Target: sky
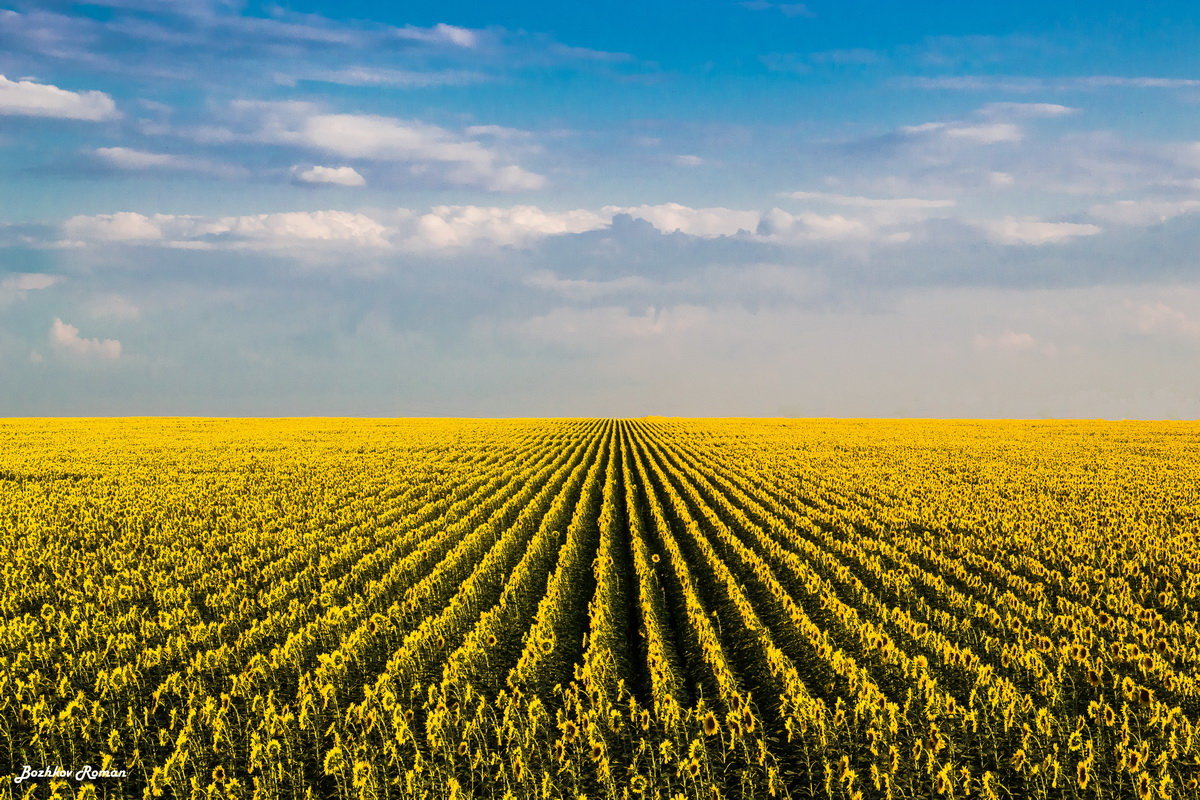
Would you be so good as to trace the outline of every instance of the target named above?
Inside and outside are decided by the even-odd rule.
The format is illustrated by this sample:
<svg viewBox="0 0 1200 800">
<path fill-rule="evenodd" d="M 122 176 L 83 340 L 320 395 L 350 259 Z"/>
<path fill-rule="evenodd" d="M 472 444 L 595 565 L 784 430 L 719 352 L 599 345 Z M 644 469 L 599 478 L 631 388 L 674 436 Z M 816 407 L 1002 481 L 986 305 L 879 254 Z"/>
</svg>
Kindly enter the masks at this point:
<svg viewBox="0 0 1200 800">
<path fill-rule="evenodd" d="M 614 2 L 317 2 L 0 0 L 0 416 L 158 415 L 1004 417 L 1198 419 L 1200 410 L 1200 11 L 1192 2 L 939 2 L 720 0 Z"/>
</svg>

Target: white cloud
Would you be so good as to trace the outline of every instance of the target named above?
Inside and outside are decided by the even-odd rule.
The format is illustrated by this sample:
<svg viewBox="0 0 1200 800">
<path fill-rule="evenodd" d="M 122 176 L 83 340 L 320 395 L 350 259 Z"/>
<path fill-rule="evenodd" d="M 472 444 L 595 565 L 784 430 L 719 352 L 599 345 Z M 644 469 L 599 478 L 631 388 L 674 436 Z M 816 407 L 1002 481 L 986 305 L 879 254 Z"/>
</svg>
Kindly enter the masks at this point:
<svg viewBox="0 0 1200 800">
<path fill-rule="evenodd" d="M 79 357 L 114 360 L 120 357 L 122 349 L 120 341 L 115 339 L 82 338 L 79 334 L 79 329 L 56 318 L 52 324 L 49 334 L 49 340 L 52 346 L 59 350 Z"/>
<path fill-rule="evenodd" d="M 1155 225 L 1185 214 L 1200 212 L 1200 200 L 1172 201 L 1138 200 L 1125 200 L 1112 203 L 1093 206 L 1089 212 L 1091 216 L 1103 221 L 1120 225 L 1143 226 Z"/>
<path fill-rule="evenodd" d="M 422 28 L 410 26 L 394 30 L 397 38 L 405 39 L 434 44 L 448 44 L 458 47 L 469 49 L 477 47 L 481 39 L 480 34 L 473 30 L 443 23 L 439 23 L 431 28 Z"/>
<path fill-rule="evenodd" d="M 95 121 L 114 119 L 119 116 L 111 96 L 99 91 L 72 92 L 52 85 L 36 83 L 30 80 L 10 80 L 0 74 L 0 115 L 30 116 Z"/>
<path fill-rule="evenodd" d="M 756 233 L 770 240 L 786 244 L 798 244 L 814 242 L 846 241 L 896 243 L 907 241 L 912 236 L 908 231 L 889 230 L 888 223 L 836 214 L 823 215 L 810 212 L 791 213 L 775 208 L 762 214 Z"/>
<path fill-rule="evenodd" d="M 387 227 L 363 214 L 332 210 L 309 212 L 293 212 L 217 218 L 167 215 L 144 215 L 134 212 L 72 217 L 63 224 L 63 233 L 67 240 L 100 243 L 162 244 L 168 246 L 220 247 L 260 249 L 287 248 L 327 243 L 341 246 L 388 247 Z"/>
<path fill-rule="evenodd" d="M 1185 89 L 1200 87 L 1200 79 L 1167 78 L 1159 77 L 1086 76 L 1073 78 L 1037 78 L 1014 76 L 955 75 L 951 76 L 913 77 L 899 78 L 898 82 L 903 86 L 911 88 L 937 90 L 1025 92 L 1044 91 L 1067 91 L 1115 88 Z"/>
<path fill-rule="evenodd" d="M 1023 138 L 1023 133 L 1019 127 L 1011 123 L 992 123 L 979 125 L 953 124 L 946 125 L 941 129 L 945 136 L 954 139 L 960 139 L 983 144 L 991 144 L 1011 142 L 1020 142 Z"/>
<path fill-rule="evenodd" d="M 1158 334 L 1193 339 L 1200 339 L 1200 319 L 1197 319 L 1178 309 L 1161 302 L 1140 304 L 1135 310 L 1135 326 L 1137 331 L 1144 334 Z"/>
<path fill-rule="evenodd" d="M 1031 92 L 1047 89 L 1045 81 L 1037 78 L 955 75 L 929 77 L 923 76 L 898 78 L 897 83 L 904 88 L 927 89 L 927 90 L 980 91 Z"/>
<path fill-rule="evenodd" d="M 897 132 L 904 139 L 920 141 L 931 140 L 942 146 L 955 142 L 985 145 L 1022 142 L 1025 138 L 1025 131 L 1012 120 L 1062 117 L 1075 113 L 1076 109 L 1059 104 L 1041 103 L 993 102 L 976 109 L 971 118 L 946 121 L 933 121 L 915 125 L 900 127 Z"/>
<path fill-rule="evenodd" d="M 524 246 L 547 236 L 587 231 L 604 227 L 609 220 L 597 213 L 585 210 L 548 212 L 534 206 L 516 206 L 507 208 L 472 206 L 439 206 L 420 216 L 406 212 L 400 242 L 402 248 L 415 251 L 455 249 L 479 245 Z"/>
<path fill-rule="evenodd" d="M 601 209 L 607 215 L 625 214 L 648 221 L 661 231 L 668 233 L 676 231 L 696 236 L 711 237 L 736 234 L 740 230 L 753 232 L 760 221 L 760 212 L 752 210 L 738 210 L 721 207 L 703 208 L 693 208 L 677 203 L 672 202 L 656 205 L 645 205 L 632 207 L 606 206 Z"/>
<path fill-rule="evenodd" d="M 547 236 L 592 230 L 606 226 L 611 218 L 588 210 L 549 212 L 534 206 L 493 207 L 475 206 L 438 206 L 423 214 L 404 208 L 386 212 L 351 212 L 335 210 L 278 213 L 224 217 L 145 215 L 134 212 L 72 217 L 61 226 L 65 241 L 84 244 L 129 244 L 212 249 L 297 249 L 302 253 L 318 245 L 345 246 L 424 252 L 461 249 L 477 246 L 525 246 Z"/>
<path fill-rule="evenodd" d="M 39 273 L 15 273 L 0 279 L 0 308 L 11 302 L 25 299 L 27 293 L 47 289 L 63 281 L 62 276 Z"/>
<path fill-rule="evenodd" d="M 414 175 L 428 175 L 457 186 L 473 186 L 495 191 L 522 191 L 542 188 L 546 182 L 544 177 L 513 164 L 503 164 L 500 154 L 479 142 L 438 126 L 418 121 L 371 115 L 321 113 L 311 104 L 295 102 L 277 103 L 235 103 L 235 110 L 257 117 L 258 128 L 249 138 L 265 142 L 294 145 L 350 158 L 389 162 L 408 162 Z"/>
<path fill-rule="evenodd" d="M 497 125 L 487 124 L 489 125 L 475 125 L 466 127 L 463 132 L 470 136 L 483 136 L 501 140 L 524 140 L 532 138 L 532 134 L 528 131 Z"/>
<path fill-rule="evenodd" d="M 992 243 L 1007 245 L 1038 245 L 1060 243 L 1078 237 L 1098 234 L 1103 230 L 1098 226 L 1084 223 L 1048 222 L 1031 217 L 1009 217 L 1000 219 L 977 221 L 976 225 Z"/>
<path fill-rule="evenodd" d="M 118 212 L 113 214 L 91 215 L 81 215 L 70 218 L 63 225 L 63 233 L 68 241 L 131 242 L 161 240 L 164 236 L 163 227 L 179 218 L 168 215 L 157 215 L 147 216 L 134 212 Z"/>
<path fill-rule="evenodd" d="M 277 81 L 286 85 L 293 85 L 299 80 L 353 86 L 381 86 L 403 88 L 422 88 L 438 86 L 460 86 L 488 81 L 488 77 L 482 73 L 456 69 L 421 71 L 356 66 L 325 70 L 277 75 Z"/>
<path fill-rule="evenodd" d="M 994 118 L 1052 118 L 1066 116 L 1077 113 L 1078 109 L 1058 104 L 1041 103 L 993 102 L 982 107 L 976 113 L 982 116 Z"/>
<path fill-rule="evenodd" d="M 360 187 L 366 184 L 364 177 L 352 167 L 347 166 L 337 167 L 317 166 L 304 169 L 297 167 L 293 168 L 296 180 L 309 184 L 325 184 L 349 187 Z"/>
<path fill-rule="evenodd" d="M 1029 352 L 1034 352 L 1050 357 L 1057 354 L 1057 347 L 1049 343 L 1042 343 L 1030 333 L 1008 330 L 995 335 L 977 334 L 973 340 L 973 347 L 978 352 L 990 352 L 1008 355 Z"/>
<path fill-rule="evenodd" d="M 1161 88 L 1172 89 L 1200 87 L 1200 79 L 1190 79 L 1151 77 L 1092 76 L 1091 76 L 1076 79 L 1073 84 L 1087 88 Z"/>
<path fill-rule="evenodd" d="M 682 154 L 684 155 L 678 155 L 673 158 L 675 165 L 689 167 L 699 166 L 705 163 L 704 159 L 695 155 Z"/>
<path fill-rule="evenodd" d="M 900 209 L 929 209 L 954 207 L 955 200 L 935 200 L 916 198 L 880 198 L 846 195 L 822 192 L 795 191 L 782 195 L 792 199 L 821 202 L 834 205 L 867 208 Z"/>
<path fill-rule="evenodd" d="M 102 147 L 92 151 L 92 156 L 105 166 L 116 170 L 137 171 L 160 170 L 205 173 L 219 176 L 230 177 L 244 174 L 244 169 L 195 157 L 152 152 L 122 147 Z"/>
<path fill-rule="evenodd" d="M 99 159 L 116 168 L 136 170 L 160 167 L 177 168 L 182 164 L 179 156 L 141 151 L 123 147 L 104 147 L 92 151 Z"/>
<path fill-rule="evenodd" d="M 0 283 L 0 292 L 10 292 L 21 293 L 31 291 L 43 290 L 59 283 L 63 280 L 62 276 L 39 273 L 19 273 L 5 277 Z"/>
<path fill-rule="evenodd" d="M 216 222 L 217 235 L 242 241 L 251 246 L 272 247 L 324 243 L 374 248 L 388 248 L 387 228 L 379 222 L 364 214 L 332 210 L 309 212 L 293 212 L 222 218 Z"/>
</svg>

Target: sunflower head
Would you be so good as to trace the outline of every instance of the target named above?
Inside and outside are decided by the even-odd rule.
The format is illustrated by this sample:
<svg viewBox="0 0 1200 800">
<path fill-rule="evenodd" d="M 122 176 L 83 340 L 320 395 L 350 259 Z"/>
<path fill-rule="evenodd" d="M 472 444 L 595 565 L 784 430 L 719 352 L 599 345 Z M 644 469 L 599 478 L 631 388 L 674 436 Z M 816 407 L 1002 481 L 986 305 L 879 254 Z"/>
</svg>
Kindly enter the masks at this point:
<svg viewBox="0 0 1200 800">
<path fill-rule="evenodd" d="M 1137 789 L 1139 800 L 1150 800 L 1151 796 L 1151 782 L 1149 773 L 1143 772 L 1140 776 Z"/>
<path fill-rule="evenodd" d="M 1085 761 L 1078 762 L 1076 774 L 1077 783 L 1080 789 L 1086 789 L 1090 775 L 1089 770 L 1089 764 Z"/>
<path fill-rule="evenodd" d="M 718 722 L 713 712 L 709 711 L 704 717 L 702 723 L 702 729 L 705 734 L 710 736 L 714 735 L 718 732 L 719 728 Z"/>
</svg>

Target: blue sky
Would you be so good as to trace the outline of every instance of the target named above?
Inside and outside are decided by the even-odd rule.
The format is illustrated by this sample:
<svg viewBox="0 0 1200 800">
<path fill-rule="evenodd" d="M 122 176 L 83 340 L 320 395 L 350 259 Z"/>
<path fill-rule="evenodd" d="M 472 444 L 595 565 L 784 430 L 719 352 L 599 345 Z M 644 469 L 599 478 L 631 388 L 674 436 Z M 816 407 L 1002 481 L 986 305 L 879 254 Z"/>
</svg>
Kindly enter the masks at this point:
<svg viewBox="0 0 1200 800">
<path fill-rule="evenodd" d="M 1200 38 L 1200 14 L 1191 3 L 617 2 L 605 4 L 435 2 L 243 3 L 236 0 L 0 3 L 0 414 L 734 415 L 1193 418 L 1200 416 Z"/>
</svg>

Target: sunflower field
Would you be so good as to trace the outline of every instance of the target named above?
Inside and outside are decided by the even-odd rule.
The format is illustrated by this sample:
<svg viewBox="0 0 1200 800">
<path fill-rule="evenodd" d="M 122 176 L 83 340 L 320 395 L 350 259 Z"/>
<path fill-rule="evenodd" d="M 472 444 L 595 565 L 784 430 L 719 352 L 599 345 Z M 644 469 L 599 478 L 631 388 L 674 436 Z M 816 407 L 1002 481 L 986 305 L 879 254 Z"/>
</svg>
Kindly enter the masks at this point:
<svg viewBox="0 0 1200 800">
<path fill-rule="evenodd" d="M 716 419 L 560 420 L 170 419 L 0 420 L 0 797 L 523 800 L 707 800 L 929 798 L 1166 800 L 1200 795 L 1200 423 Z"/>
</svg>

